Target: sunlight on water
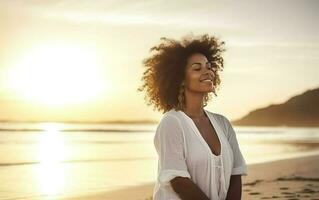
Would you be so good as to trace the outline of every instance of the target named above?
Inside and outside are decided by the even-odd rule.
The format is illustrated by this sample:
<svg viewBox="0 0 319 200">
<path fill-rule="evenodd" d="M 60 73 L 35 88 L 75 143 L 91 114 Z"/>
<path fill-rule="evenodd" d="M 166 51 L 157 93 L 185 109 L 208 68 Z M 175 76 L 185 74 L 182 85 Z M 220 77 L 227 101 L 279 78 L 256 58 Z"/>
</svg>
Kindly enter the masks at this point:
<svg viewBox="0 0 319 200">
<path fill-rule="evenodd" d="M 61 126 L 60 124 L 52 123 L 41 124 L 44 130 L 40 136 L 38 145 L 36 150 L 38 155 L 38 158 L 40 162 L 37 168 L 37 178 L 39 190 L 41 194 L 52 195 L 57 194 L 63 192 L 64 188 L 65 180 L 65 171 L 63 163 L 61 163 L 65 158 L 67 152 L 66 152 L 65 148 L 64 139 L 61 132 L 59 131 Z"/>
</svg>

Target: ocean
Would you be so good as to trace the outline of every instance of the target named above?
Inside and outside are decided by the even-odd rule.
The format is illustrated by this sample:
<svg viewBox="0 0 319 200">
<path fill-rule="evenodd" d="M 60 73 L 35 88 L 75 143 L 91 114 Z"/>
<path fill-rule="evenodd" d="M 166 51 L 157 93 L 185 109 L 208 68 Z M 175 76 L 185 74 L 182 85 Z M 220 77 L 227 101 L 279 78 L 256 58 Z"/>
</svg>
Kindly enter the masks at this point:
<svg viewBox="0 0 319 200">
<path fill-rule="evenodd" d="M 70 123 L 34 123 L 0 122 L 0 200 L 37 199 L 57 199 L 68 196 L 95 193 L 101 191 L 107 191 L 155 182 L 157 174 L 157 155 L 153 143 L 153 139 L 157 124 L 126 124 Z M 286 158 L 315 154 L 319 155 L 319 128 L 287 127 L 254 127 L 234 126 L 239 144 L 247 164 L 259 163 Z"/>
</svg>

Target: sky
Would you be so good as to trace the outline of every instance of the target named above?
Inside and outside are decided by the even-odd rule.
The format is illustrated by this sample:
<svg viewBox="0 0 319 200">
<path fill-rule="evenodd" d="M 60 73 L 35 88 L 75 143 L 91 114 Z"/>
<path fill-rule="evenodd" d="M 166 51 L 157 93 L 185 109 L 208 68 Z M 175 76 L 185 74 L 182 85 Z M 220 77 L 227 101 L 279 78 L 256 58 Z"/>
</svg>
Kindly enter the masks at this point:
<svg viewBox="0 0 319 200">
<path fill-rule="evenodd" d="M 142 84 L 141 79 L 143 71 L 142 60 L 149 56 L 151 47 L 159 43 L 161 37 L 178 39 L 187 34 L 192 33 L 196 35 L 205 33 L 216 36 L 225 43 L 226 52 L 223 53 L 224 69 L 221 73 L 221 87 L 205 109 L 222 114 L 231 120 L 239 118 L 258 108 L 281 103 L 296 95 L 319 86 L 319 28 L 317 24 L 319 17 L 319 1 L 286 0 L 222 1 L 209 0 L 185 1 L 133 0 L 129 1 L 73 0 L 40 1 L 0 0 L 0 107 L 2 120 L 55 120 L 96 121 L 119 120 L 159 120 L 162 114 L 146 104 L 143 93 L 137 92 L 137 88 Z"/>
</svg>

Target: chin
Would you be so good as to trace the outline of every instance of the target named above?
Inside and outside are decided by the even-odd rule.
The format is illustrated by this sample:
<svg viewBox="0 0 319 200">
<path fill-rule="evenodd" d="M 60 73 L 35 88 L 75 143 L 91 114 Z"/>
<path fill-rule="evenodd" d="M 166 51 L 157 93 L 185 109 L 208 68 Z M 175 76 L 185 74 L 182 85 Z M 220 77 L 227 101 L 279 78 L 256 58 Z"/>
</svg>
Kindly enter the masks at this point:
<svg viewBox="0 0 319 200">
<path fill-rule="evenodd" d="M 209 88 L 211 87 L 206 88 L 208 87 L 204 88 L 203 87 L 203 92 L 213 92 L 213 87 Z"/>
<path fill-rule="evenodd" d="M 199 87 L 195 89 L 195 87 L 192 91 L 200 93 L 206 93 L 213 92 L 214 88 L 213 90 L 213 87 L 209 87 L 205 86 L 207 87 L 203 86 L 199 86 Z"/>
<path fill-rule="evenodd" d="M 208 93 L 213 92 L 213 89 L 209 89 L 207 90 L 201 90 L 200 92 L 204 93 Z"/>
</svg>

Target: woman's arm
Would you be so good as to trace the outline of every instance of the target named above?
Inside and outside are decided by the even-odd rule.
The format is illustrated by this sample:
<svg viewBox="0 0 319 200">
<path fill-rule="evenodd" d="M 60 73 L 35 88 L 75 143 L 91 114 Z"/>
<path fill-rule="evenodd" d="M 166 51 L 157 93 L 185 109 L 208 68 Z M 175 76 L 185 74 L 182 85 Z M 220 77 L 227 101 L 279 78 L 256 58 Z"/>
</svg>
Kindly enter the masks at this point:
<svg viewBox="0 0 319 200">
<path fill-rule="evenodd" d="M 187 177 L 175 177 L 170 181 L 173 189 L 179 196 L 182 200 L 209 200 L 209 199 L 206 195 L 192 180 Z"/>
<path fill-rule="evenodd" d="M 226 200 L 241 200 L 242 185 L 241 176 L 242 175 L 231 175 L 230 184 L 227 194 Z"/>
</svg>

